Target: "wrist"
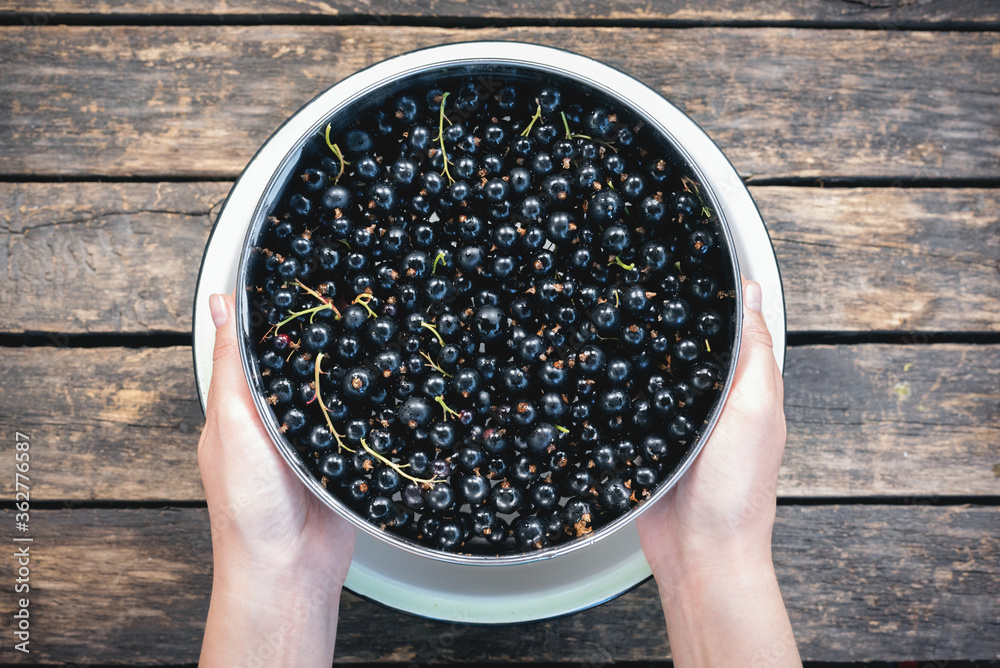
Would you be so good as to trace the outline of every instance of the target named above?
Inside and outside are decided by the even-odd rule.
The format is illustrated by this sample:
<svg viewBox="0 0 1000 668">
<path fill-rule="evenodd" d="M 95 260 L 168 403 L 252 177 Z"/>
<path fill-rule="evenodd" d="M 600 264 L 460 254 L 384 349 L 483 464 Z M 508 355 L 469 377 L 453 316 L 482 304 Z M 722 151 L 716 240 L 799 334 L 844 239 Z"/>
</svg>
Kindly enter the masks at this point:
<svg viewBox="0 0 1000 668">
<path fill-rule="evenodd" d="M 654 569 L 654 575 L 662 595 L 668 595 L 672 599 L 687 595 L 750 587 L 762 581 L 774 580 L 775 574 L 770 554 L 763 554 L 757 551 L 745 551 L 734 547 L 710 553 L 695 551 L 671 555 Z"/>
<path fill-rule="evenodd" d="M 329 665 L 332 661 L 342 580 L 331 573 L 311 573 L 306 569 L 273 569 L 244 558 L 226 558 L 217 554 L 213 576 L 213 590 L 202 657 L 203 665 L 214 665 L 222 657 L 266 665 Z"/>
<path fill-rule="evenodd" d="M 646 531 L 643 547 L 657 581 L 664 580 L 668 581 L 690 572 L 701 572 L 705 573 L 748 570 L 765 571 L 773 570 L 771 563 L 771 532 L 769 524 L 766 528 L 754 529 L 747 526 L 735 531 L 716 532 L 691 530 L 683 526 L 681 532 L 669 531 Z"/>
<path fill-rule="evenodd" d="M 226 576 L 242 579 L 250 578 L 267 587 L 280 582 L 283 587 L 309 587 L 323 590 L 340 589 L 346 579 L 350 564 L 354 540 L 353 532 L 313 535 L 307 539 L 304 535 L 292 535 L 279 540 L 261 540 L 248 537 L 245 532 L 232 530 L 232 527 L 219 526 L 213 520 L 212 531 L 212 549 L 216 580 Z"/>
<path fill-rule="evenodd" d="M 321 608 L 325 610 L 336 610 L 335 604 L 339 597 L 349 565 L 326 559 L 314 560 L 306 553 L 286 553 L 261 555 L 224 545 L 216 544 L 213 549 L 213 588 L 218 588 L 223 592 L 233 592 L 252 600 L 267 609 L 274 608 L 279 610 L 296 605 L 308 604 L 309 608 Z M 321 605 L 332 600 L 334 605 Z"/>
<path fill-rule="evenodd" d="M 781 596 L 770 552 L 744 546 L 732 545 L 711 554 L 702 552 L 685 554 L 682 567 L 673 562 L 669 569 L 654 570 L 666 621 L 675 665 L 758 665 L 765 659 L 777 666 L 800 666 L 795 642 Z"/>
</svg>

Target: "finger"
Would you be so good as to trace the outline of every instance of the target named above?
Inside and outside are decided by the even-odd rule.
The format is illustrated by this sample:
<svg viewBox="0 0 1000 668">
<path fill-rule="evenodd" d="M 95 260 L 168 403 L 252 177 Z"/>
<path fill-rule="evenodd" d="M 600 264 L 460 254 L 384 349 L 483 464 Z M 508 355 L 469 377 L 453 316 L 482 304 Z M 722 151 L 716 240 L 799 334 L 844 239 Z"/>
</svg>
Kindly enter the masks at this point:
<svg viewBox="0 0 1000 668">
<path fill-rule="evenodd" d="M 230 380 L 242 374 L 236 330 L 234 312 L 234 302 L 231 296 L 219 294 L 212 294 L 209 299 L 210 312 L 217 329 L 213 357 L 213 364 L 212 381 L 210 387 L 210 394 L 213 389 L 219 389 L 223 384 L 228 385 Z"/>
<path fill-rule="evenodd" d="M 757 282 L 748 280 L 743 282 L 744 311 L 742 332 L 735 384 L 740 386 L 739 377 L 750 376 L 755 379 L 751 392 L 774 392 L 780 390 L 781 377 L 773 353 L 773 341 L 762 312 L 763 295 L 761 286 Z"/>
<path fill-rule="evenodd" d="M 266 433 L 259 421 L 244 373 L 239 349 L 235 318 L 235 302 L 231 295 L 212 294 L 209 299 L 210 313 L 217 328 L 213 359 L 212 377 L 209 389 L 206 414 L 206 426 L 229 433 L 250 425 L 266 439 Z"/>
<path fill-rule="evenodd" d="M 749 280 L 743 280 L 744 302 L 744 320 L 743 329 L 744 335 L 752 338 L 755 344 L 772 348 L 773 343 L 762 313 L 762 306 L 763 298 L 762 289 L 759 283 Z"/>
<path fill-rule="evenodd" d="M 743 288 L 744 300 L 743 321 L 738 361 L 732 386 L 726 405 L 716 429 L 724 434 L 735 437 L 745 432 L 747 425 L 763 423 L 772 424 L 783 424 L 783 391 L 781 375 L 774 358 L 772 339 L 762 313 L 762 293 L 760 285 L 753 281 L 744 281 Z"/>
</svg>

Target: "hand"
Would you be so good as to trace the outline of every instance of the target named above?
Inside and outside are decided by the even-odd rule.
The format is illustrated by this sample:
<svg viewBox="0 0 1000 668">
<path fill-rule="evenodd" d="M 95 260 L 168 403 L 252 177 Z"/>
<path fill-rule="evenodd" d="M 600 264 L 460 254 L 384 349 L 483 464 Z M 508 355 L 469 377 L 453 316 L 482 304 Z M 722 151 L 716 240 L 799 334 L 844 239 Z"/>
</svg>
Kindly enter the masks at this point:
<svg viewBox="0 0 1000 668">
<path fill-rule="evenodd" d="M 642 546 L 660 590 L 676 665 L 752 665 L 756 657 L 774 662 L 767 665 L 801 665 L 771 563 L 771 533 L 776 511 L 777 478 L 786 438 L 782 378 L 773 356 L 772 341 L 761 313 L 762 293 L 758 283 L 744 282 L 745 307 L 741 346 L 734 382 L 719 421 L 694 464 L 662 500 L 639 517 L 637 524 Z"/>
<path fill-rule="evenodd" d="M 350 564 L 354 543 L 354 528 L 316 498 L 296 476 L 277 451 L 256 410 L 243 371 L 239 355 L 232 297 L 212 295 L 209 302 L 217 331 L 205 424 L 198 447 L 198 457 L 212 528 L 214 572 L 213 592 L 202 655 L 202 666 L 229 663 L 240 651 L 249 659 L 255 654 L 268 665 L 331 665 L 339 596 Z"/>
</svg>

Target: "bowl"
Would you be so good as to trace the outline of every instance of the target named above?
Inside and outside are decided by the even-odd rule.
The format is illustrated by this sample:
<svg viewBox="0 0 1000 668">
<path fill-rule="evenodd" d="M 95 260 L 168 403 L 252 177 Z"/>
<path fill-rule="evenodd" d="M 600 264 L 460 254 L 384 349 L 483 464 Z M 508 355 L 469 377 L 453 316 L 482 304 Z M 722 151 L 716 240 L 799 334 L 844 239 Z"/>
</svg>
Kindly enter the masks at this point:
<svg viewBox="0 0 1000 668">
<path fill-rule="evenodd" d="M 208 310 L 209 294 L 233 292 L 242 276 L 243 249 L 259 213 L 261 198 L 287 164 L 289 154 L 304 135 L 321 127 L 331 111 L 361 98 L 381 82 L 390 82 L 411 73 L 462 63 L 536 66 L 622 95 L 667 133 L 698 172 L 732 238 L 742 274 L 763 286 L 764 315 L 774 340 L 774 354 L 779 368 L 783 367 L 785 346 L 785 310 L 777 262 L 764 223 L 741 179 L 717 146 L 690 118 L 654 91 L 620 71 L 591 59 L 548 47 L 506 42 L 475 42 L 428 48 L 384 61 L 346 79 L 319 95 L 283 124 L 257 152 L 231 190 L 216 219 L 201 264 L 194 303 L 193 353 L 199 397 L 204 410 L 211 378 L 214 329 Z M 644 582 L 651 574 L 639 544 L 633 515 L 599 534 L 575 542 L 570 549 L 531 555 L 522 559 L 449 559 L 395 540 L 362 525 L 345 587 L 362 597 L 410 614 L 457 623 L 498 624 L 529 622 L 573 613 L 609 600 Z M 314 492 L 325 494 L 280 436 L 274 442 L 295 472 Z M 700 448 L 703 439 L 686 459 L 687 468 Z M 274 435 L 274 425 L 265 412 L 265 423 Z M 240 324 L 244 338 L 251 322 Z"/>
<path fill-rule="evenodd" d="M 258 194 L 240 259 L 237 317 L 244 368 L 260 415 L 282 456 L 314 494 L 360 529 L 391 549 L 446 563 L 479 566 L 514 566 L 541 560 L 556 559 L 613 536 L 664 495 L 688 469 L 705 443 L 720 413 L 731 384 L 738 350 L 741 319 L 740 270 L 730 230 L 730 210 L 721 191 L 732 182 L 713 179 L 718 150 L 704 151 L 704 135 L 690 132 L 690 120 L 677 124 L 660 113 L 668 102 L 632 78 L 580 56 L 556 49 L 516 43 L 466 43 L 428 49 L 391 59 L 345 79 L 291 117 L 280 132 L 283 153 Z M 501 550 L 486 541 L 469 539 L 455 550 L 441 550 L 414 539 L 420 530 L 398 533 L 369 522 L 339 496 L 330 493 L 301 436 L 290 437 L 288 421 L 277 417 L 261 363 L 262 340 L 290 321 L 312 319 L 317 311 L 295 318 L 275 307 L 269 323 L 263 315 L 272 302 L 258 298 L 265 265 L 272 271 L 278 262 L 269 251 L 260 252 L 279 222 L 275 215 L 290 207 L 288 193 L 310 159 L 314 165 L 318 152 L 328 151 L 328 171 L 345 169 L 340 149 L 330 138 L 343 137 L 356 119 L 377 117 L 388 126 L 394 124 L 391 114 L 378 115 L 401 94 L 432 89 L 440 92 L 429 105 L 441 100 L 441 132 L 447 119 L 444 92 L 464 86 L 480 91 L 480 96 L 500 99 L 508 84 L 521 88 L 555 85 L 568 97 L 613 110 L 610 117 L 625 116 L 618 124 L 634 130 L 634 142 L 663 143 L 657 150 L 669 151 L 665 160 L 681 169 L 685 190 L 690 186 L 719 246 L 716 256 L 723 268 L 718 283 L 731 311 L 723 314 L 722 332 L 713 351 L 706 338 L 702 355 L 713 359 L 720 376 L 710 392 L 711 402 L 696 415 L 702 422 L 660 468 L 662 479 L 627 511 L 577 532 L 577 536 L 550 545 L 540 542 L 521 551 Z M 564 113 L 562 120 L 567 138 L 585 134 L 572 131 Z M 320 394 L 321 413 L 337 434 Z M 602 143 L 610 154 L 616 151 L 611 140 Z M 448 113 L 459 118 L 463 110 L 459 105 Z M 523 105 L 511 114 L 529 115 Z M 402 458 L 394 468 L 405 476 Z M 297 279 L 305 292 L 315 291 Z M 378 207 L 374 197 L 367 208 Z"/>
</svg>

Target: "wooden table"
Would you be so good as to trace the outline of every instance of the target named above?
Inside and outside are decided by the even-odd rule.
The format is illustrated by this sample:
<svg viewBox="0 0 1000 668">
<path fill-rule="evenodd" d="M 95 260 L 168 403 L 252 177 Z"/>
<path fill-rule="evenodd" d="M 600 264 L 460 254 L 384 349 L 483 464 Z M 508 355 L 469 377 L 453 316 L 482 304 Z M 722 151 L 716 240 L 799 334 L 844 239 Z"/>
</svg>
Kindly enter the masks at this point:
<svg viewBox="0 0 1000 668">
<path fill-rule="evenodd" d="M 314 95 L 362 66 L 416 47 L 477 38 L 523 40 L 565 47 L 603 60 L 643 79 L 685 110 L 713 136 L 749 183 L 771 232 L 785 282 L 790 332 L 785 386 L 790 438 L 781 477 L 774 557 L 802 656 L 815 661 L 1000 658 L 1000 149 L 1000 6 L 987 0 L 753 0 L 749 2 L 616 0 L 553 3 L 391 0 L 131 2 L 0 0 L 0 263 L 4 278 L 0 304 L 3 536 L 31 535 L 31 654 L 12 651 L 15 563 L 6 547 L 0 569 L 0 663 L 192 664 L 197 658 L 210 590 L 210 540 L 194 447 L 204 418 L 195 393 L 190 344 L 192 297 L 202 249 L 223 197 L 254 151 L 282 120 Z M 345 594 L 337 660 L 346 663 L 544 662 L 558 664 L 652 661 L 669 657 L 656 590 L 648 583 L 613 602 L 568 618 L 500 630 L 417 621 Z M 19 535 L 14 522 L 14 432 L 30 435 L 30 532 Z"/>
</svg>

